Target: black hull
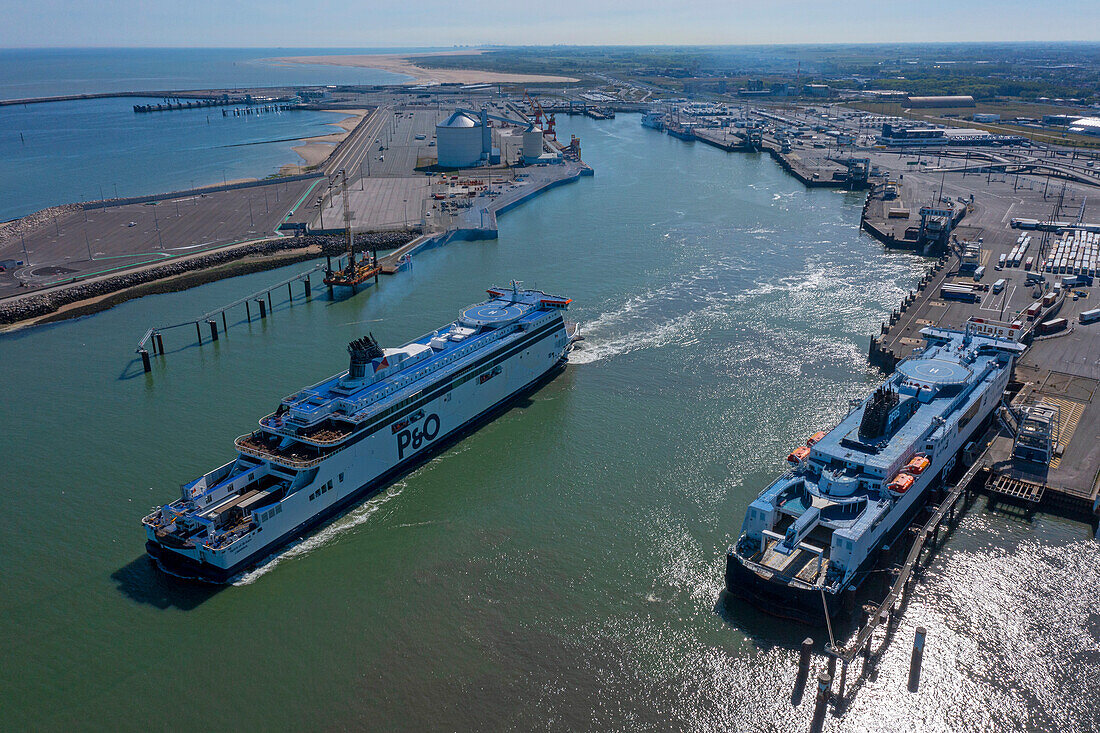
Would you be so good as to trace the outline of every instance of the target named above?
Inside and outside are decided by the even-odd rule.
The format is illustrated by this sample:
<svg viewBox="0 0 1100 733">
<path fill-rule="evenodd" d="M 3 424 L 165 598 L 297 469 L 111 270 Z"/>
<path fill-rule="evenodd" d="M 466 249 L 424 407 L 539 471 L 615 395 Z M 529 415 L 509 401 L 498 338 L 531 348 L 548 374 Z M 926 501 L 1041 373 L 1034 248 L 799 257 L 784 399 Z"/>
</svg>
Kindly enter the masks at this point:
<svg viewBox="0 0 1100 733">
<path fill-rule="evenodd" d="M 208 583 L 225 584 L 238 575 L 261 564 L 288 543 L 373 496 L 400 477 L 456 443 L 460 439 L 498 416 L 517 400 L 533 393 L 552 380 L 564 370 L 566 361 L 564 358 L 553 367 L 525 386 L 475 416 L 433 443 L 431 449 L 414 455 L 396 465 L 383 474 L 358 488 L 342 500 L 283 534 L 226 570 L 173 552 L 150 540 L 146 541 L 146 551 L 161 570 L 176 577 Z"/>
<path fill-rule="evenodd" d="M 725 586 L 728 592 L 747 601 L 761 611 L 770 615 L 816 627 L 825 626 L 824 608 L 827 604 L 830 617 L 847 614 L 855 608 L 855 595 L 871 570 L 878 564 L 882 549 L 886 544 L 893 548 L 897 540 L 910 526 L 914 517 L 925 507 L 937 485 L 930 485 L 921 500 L 917 501 L 897 522 L 892 532 L 886 534 L 855 571 L 853 583 L 839 592 L 825 591 L 823 603 L 821 590 L 799 588 L 761 576 L 745 565 L 732 547 L 726 554 Z"/>
</svg>

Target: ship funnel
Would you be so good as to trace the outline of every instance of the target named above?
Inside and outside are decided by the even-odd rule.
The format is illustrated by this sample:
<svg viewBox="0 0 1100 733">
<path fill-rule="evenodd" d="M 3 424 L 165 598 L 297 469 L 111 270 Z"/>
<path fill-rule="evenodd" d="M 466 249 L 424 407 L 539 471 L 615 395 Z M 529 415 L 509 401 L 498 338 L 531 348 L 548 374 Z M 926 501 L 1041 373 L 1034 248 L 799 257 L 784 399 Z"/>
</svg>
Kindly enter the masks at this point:
<svg viewBox="0 0 1100 733">
<path fill-rule="evenodd" d="M 349 379 L 363 379 L 366 375 L 367 366 L 373 359 L 382 358 L 384 353 L 372 334 L 353 341 L 348 344 L 347 348 L 350 356 Z"/>
</svg>

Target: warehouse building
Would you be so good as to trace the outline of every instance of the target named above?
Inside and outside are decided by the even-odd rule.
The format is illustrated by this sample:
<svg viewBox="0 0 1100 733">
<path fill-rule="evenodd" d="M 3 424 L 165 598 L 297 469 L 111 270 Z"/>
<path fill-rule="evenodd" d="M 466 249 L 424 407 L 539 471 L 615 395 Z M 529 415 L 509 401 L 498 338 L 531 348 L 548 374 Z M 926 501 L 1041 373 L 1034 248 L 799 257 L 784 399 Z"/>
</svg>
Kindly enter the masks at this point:
<svg viewBox="0 0 1100 733">
<path fill-rule="evenodd" d="M 907 106 L 911 108 L 942 108 L 965 107 L 975 107 L 975 102 L 972 96 L 967 95 L 965 96 L 908 96 L 906 102 Z"/>
<path fill-rule="evenodd" d="M 1100 117 L 1082 117 L 1074 120 L 1070 125 L 1068 129 L 1071 133 L 1100 136 Z"/>
</svg>

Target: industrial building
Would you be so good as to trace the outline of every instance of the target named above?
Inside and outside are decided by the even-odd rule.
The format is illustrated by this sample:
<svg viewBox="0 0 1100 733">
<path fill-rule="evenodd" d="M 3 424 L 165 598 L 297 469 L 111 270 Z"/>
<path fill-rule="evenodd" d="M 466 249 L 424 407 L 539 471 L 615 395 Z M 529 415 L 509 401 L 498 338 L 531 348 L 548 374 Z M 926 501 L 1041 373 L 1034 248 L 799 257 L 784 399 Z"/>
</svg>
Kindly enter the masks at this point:
<svg viewBox="0 0 1100 733">
<path fill-rule="evenodd" d="M 490 135 L 489 128 L 478 118 L 466 112 L 456 111 L 445 120 L 437 125 L 436 132 L 438 157 L 437 162 L 440 167 L 451 168 L 459 168 L 475 166 L 479 164 L 489 151 L 484 139 Z"/>
<path fill-rule="evenodd" d="M 1082 117 L 1074 120 L 1068 128 L 1069 132 L 1074 133 L 1096 136 L 1100 136 L 1100 117 Z"/>
<path fill-rule="evenodd" d="M 969 128 L 897 127 L 885 122 L 882 127 L 882 133 L 878 139 L 879 143 L 890 147 L 905 146 L 990 145 L 1018 144 L 1024 139 L 1019 136 L 995 135 L 983 130 Z"/>
<path fill-rule="evenodd" d="M 963 107 L 975 107 L 975 102 L 972 96 L 967 95 L 963 96 L 908 96 L 906 100 L 906 105 L 911 108 L 940 108 Z"/>
</svg>

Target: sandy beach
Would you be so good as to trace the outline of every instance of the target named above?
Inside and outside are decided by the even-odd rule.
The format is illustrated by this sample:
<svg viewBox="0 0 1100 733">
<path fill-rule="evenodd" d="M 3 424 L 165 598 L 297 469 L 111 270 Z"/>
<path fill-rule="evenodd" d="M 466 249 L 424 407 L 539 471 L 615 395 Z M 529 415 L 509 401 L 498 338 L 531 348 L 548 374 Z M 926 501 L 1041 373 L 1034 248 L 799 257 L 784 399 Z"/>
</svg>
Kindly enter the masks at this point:
<svg viewBox="0 0 1100 733">
<path fill-rule="evenodd" d="M 440 69 L 421 67 L 414 62 L 417 57 L 464 55 L 476 55 L 485 52 L 480 49 L 456 51 L 407 54 L 343 55 L 287 57 L 268 59 L 274 62 L 293 64 L 304 64 L 372 68 L 414 77 L 407 84 L 434 83 L 460 83 L 464 84 L 483 83 L 577 83 L 577 78 L 561 76 L 505 73 L 470 69 Z"/>
<path fill-rule="evenodd" d="M 328 157 L 339 143 L 347 137 L 368 113 L 368 110 L 337 110 L 349 115 L 333 124 L 341 128 L 343 132 L 336 132 L 325 135 L 307 138 L 303 138 L 300 145 L 295 146 L 291 149 L 304 161 L 300 164 L 295 163 L 285 164 L 280 170 L 280 175 L 292 175 L 300 172 L 303 167 L 313 167 L 322 164 Z"/>
</svg>

